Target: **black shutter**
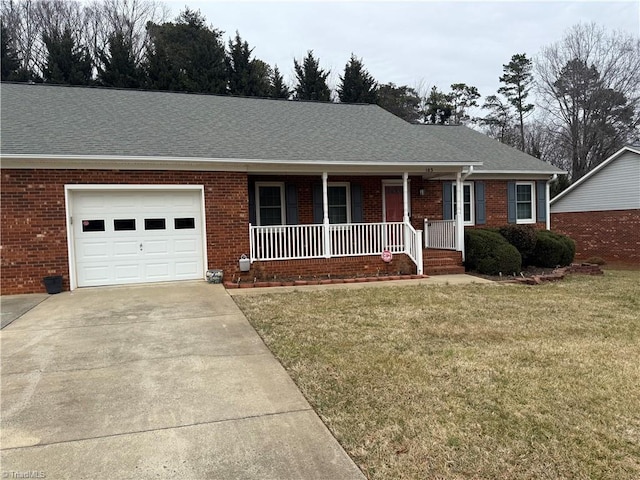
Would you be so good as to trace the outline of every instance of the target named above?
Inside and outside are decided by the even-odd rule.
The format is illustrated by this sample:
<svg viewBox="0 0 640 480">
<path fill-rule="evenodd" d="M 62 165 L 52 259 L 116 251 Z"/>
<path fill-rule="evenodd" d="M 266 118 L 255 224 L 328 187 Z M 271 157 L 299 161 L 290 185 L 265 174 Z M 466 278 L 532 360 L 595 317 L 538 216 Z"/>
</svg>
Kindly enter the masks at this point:
<svg viewBox="0 0 640 480">
<path fill-rule="evenodd" d="M 517 219 L 516 212 L 516 182 L 507 182 L 507 207 L 508 213 L 507 217 L 508 223 L 516 223 Z"/>
<path fill-rule="evenodd" d="M 298 225 L 298 210 L 297 187 L 295 184 L 286 184 L 285 189 L 286 216 L 286 224 L 291 225 Z"/>
<path fill-rule="evenodd" d="M 249 207 L 249 221 L 251 225 L 257 225 L 256 204 L 255 183 L 249 183 L 248 187 Z"/>
<path fill-rule="evenodd" d="M 453 204 L 452 197 L 453 187 L 452 183 L 448 182 L 443 182 L 443 220 L 451 220 L 454 218 L 453 209 Z"/>
<path fill-rule="evenodd" d="M 546 222 L 546 209 L 547 205 L 546 198 L 546 181 L 536 181 L 537 191 L 536 199 L 537 205 L 537 222 Z"/>
<path fill-rule="evenodd" d="M 358 184 L 351 184 L 350 188 L 351 198 L 351 219 L 352 223 L 360 223 L 364 222 L 363 215 L 363 197 L 362 186 Z"/>
<path fill-rule="evenodd" d="M 323 192 L 321 184 L 314 184 L 312 190 L 313 212 L 313 221 L 315 224 L 319 224 L 323 223 Z"/>
<path fill-rule="evenodd" d="M 485 190 L 485 186 L 484 182 L 474 182 L 475 192 L 475 223 L 481 225 L 486 224 L 486 213 Z"/>
</svg>

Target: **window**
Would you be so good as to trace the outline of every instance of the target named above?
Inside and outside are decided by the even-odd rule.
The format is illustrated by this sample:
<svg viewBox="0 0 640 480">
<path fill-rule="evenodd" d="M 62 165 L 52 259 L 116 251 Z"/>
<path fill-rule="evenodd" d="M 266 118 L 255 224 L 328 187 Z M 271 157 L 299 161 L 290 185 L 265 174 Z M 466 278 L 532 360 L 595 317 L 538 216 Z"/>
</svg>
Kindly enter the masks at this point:
<svg viewBox="0 0 640 480">
<path fill-rule="evenodd" d="M 463 223 L 466 225 L 474 225 L 474 205 L 473 182 L 465 182 L 463 185 Z M 451 218 L 455 218 L 455 215 L 457 207 L 456 183 L 452 183 L 452 207 L 453 209 Z"/>
<path fill-rule="evenodd" d="M 327 188 L 328 204 L 328 212 L 329 222 L 332 224 L 344 224 L 350 222 L 350 204 L 348 183 L 330 183 Z"/>
<path fill-rule="evenodd" d="M 166 228 L 166 220 L 163 218 L 154 218 L 152 219 L 146 219 L 144 220 L 145 226 L 145 230 L 165 230 Z"/>
<path fill-rule="evenodd" d="M 192 216 L 187 218 L 175 218 L 174 221 L 174 226 L 175 230 L 184 229 L 195 229 L 195 220 Z"/>
<path fill-rule="evenodd" d="M 82 232 L 105 232 L 105 220 L 82 220 Z"/>
<path fill-rule="evenodd" d="M 534 186 L 533 182 L 527 182 L 525 183 L 516 183 L 516 219 L 517 223 L 535 223 L 535 213 L 534 190 Z"/>
<path fill-rule="evenodd" d="M 114 231 L 136 231 L 136 223 L 135 219 L 114 219 Z"/>
<path fill-rule="evenodd" d="M 256 202 L 257 222 L 259 226 L 279 225 L 283 225 L 285 216 L 284 187 L 283 183 L 278 183 L 256 182 Z"/>
</svg>

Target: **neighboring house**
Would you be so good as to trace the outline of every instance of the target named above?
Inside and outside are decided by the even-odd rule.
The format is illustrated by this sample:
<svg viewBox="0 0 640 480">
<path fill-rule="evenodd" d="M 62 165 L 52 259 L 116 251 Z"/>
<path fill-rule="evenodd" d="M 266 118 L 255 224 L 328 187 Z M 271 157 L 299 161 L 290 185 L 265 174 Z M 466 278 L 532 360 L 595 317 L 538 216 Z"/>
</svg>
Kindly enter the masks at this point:
<svg viewBox="0 0 640 480">
<path fill-rule="evenodd" d="M 640 266 L 640 147 L 630 146 L 621 149 L 579 180 L 551 200 L 552 229 L 572 237 L 576 242 L 576 259 L 585 260 L 594 257 L 600 257 L 608 262 Z"/>
<path fill-rule="evenodd" d="M 548 229 L 548 182 L 561 171 L 465 127 L 413 126 L 375 105 L 323 103 L 160 92 L 2 83 L 1 194 L 2 294 L 43 291 L 42 277 L 62 274 L 65 288 L 204 278 L 207 269 L 223 269 L 226 280 L 239 277 L 238 260 L 244 254 L 251 258 L 252 270 L 243 278 L 260 278 L 339 275 L 374 275 L 379 271 L 431 272 L 450 261 L 458 269 L 464 253 L 463 232 L 465 225 L 499 226 L 508 222 L 528 223 Z M 395 255 L 391 267 L 381 261 L 381 253 L 387 249 Z"/>
</svg>

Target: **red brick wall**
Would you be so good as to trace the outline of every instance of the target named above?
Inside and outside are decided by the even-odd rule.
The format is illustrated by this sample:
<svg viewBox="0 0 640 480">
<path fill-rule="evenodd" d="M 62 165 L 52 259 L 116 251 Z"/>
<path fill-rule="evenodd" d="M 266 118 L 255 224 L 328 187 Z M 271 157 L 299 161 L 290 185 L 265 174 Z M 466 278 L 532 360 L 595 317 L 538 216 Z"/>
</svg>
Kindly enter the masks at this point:
<svg viewBox="0 0 640 480">
<path fill-rule="evenodd" d="M 206 211 L 208 268 L 222 268 L 228 276 L 237 270 L 237 258 L 244 253 L 249 254 L 247 176 L 243 173 L 147 171 L 55 170 L 6 170 L 1 171 L 0 198 L 2 209 L 2 219 L 0 236 L 1 252 L 1 274 L 0 293 L 5 294 L 45 292 L 41 278 L 50 275 L 63 275 L 65 289 L 69 289 L 69 275 L 64 196 L 64 184 L 171 184 L 204 185 Z"/>
<path fill-rule="evenodd" d="M 242 274 L 241 278 L 251 280 L 255 277 L 259 280 L 286 279 L 296 279 L 300 277 L 307 279 L 315 276 L 319 279 L 331 277 L 347 277 L 389 275 L 416 273 L 416 266 L 405 254 L 395 254 L 391 263 L 384 263 L 380 256 L 365 256 L 334 258 L 327 259 L 323 258 L 316 259 L 254 262 L 250 272 Z M 234 277 L 225 280 L 231 280 L 239 278 L 237 273 Z"/>
<path fill-rule="evenodd" d="M 569 236 L 576 241 L 576 260 L 585 260 L 594 256 L 600 257 L 610 263 L 640 267 L 640 209 L 632 210 L 602 211 L 557 213 L 551 213 L 551 224 L 552 230 Z"/>
</svg>

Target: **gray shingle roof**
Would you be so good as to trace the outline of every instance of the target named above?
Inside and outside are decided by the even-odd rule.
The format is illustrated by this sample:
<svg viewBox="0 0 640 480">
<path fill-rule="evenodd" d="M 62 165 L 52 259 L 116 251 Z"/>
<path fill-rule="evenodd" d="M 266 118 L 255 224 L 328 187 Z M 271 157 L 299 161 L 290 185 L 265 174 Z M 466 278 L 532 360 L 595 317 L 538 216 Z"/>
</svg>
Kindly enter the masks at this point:
<svg viewBox="0 0 640 480">
<path fill-rule="evenodd" d="M 519 150 L 504 144 L 481 133 L 464 126 L 432 125 L 416 125 L 416 129 L 423 130 L 424 134 L 432 138 L 455 145 L 459 149 L 476 160 L 482 162 L 482 166 L 473 168 L 479 173 L 486 172 L 500 172 L 523 171 L 535 173 L 563 173 L 561 170 Z"/>
<path fill-rule="evenodd" d="M 517 170 L 526 164 L 528 170 L 547 172 L 552 168 L 528 156 L 465 128 L 413 126 L 375 105 L 363 105 L 291 101 L 150 91 L 2 83 L 1 88 L 1 155 L 62 156 L 150 157 L 241 160 L 259 162 L 362 164 L 469 164 L 480 161 L 486 162 L 485 169 Z M 453 134 L 454 130 L 464 130 L 464 135 Z"/>
</svg>

